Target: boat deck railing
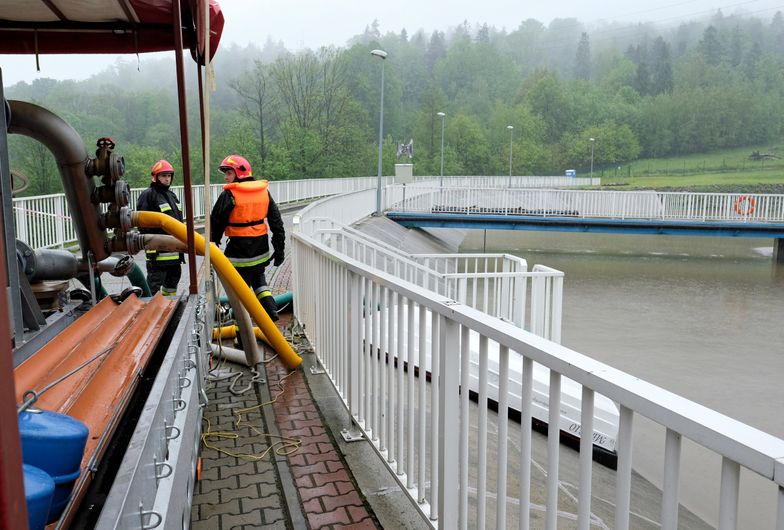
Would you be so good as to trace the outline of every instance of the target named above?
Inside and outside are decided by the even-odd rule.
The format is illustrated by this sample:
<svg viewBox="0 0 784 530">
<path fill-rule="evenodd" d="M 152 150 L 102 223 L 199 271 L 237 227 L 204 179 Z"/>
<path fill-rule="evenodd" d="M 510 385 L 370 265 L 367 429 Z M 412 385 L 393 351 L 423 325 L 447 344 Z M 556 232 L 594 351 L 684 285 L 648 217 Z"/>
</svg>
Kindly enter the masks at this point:
<svg viewBox="0 0 784 530">
<path fill-rule="evenodd" d="M 778 510 L 778 520 L 770 528 L 784 527 L 784 441 L 624 372 L 387 272 L 373 267 L 322 242 L 309 228 L 293 235 L 296 314 L 347 409 L 425 519 L 438 528 L 494 527 L 499 528 L 528 528 L 532 506 L 532 438 L 531 423 L 533 368 L 535 362 L 549 369 L 549 424 L 559 424 L 562 378 L 574 380 L 582 387 L 581 431 L 594 433 L 594 401 L 597 393 L 616 401 L 620 409 L 613 528 L 629 528 L 632 505 L 632 463 L 634 423 L 650 420 L 658 426 L 660 453 L 646 456 L 661 459 L 662 479 L 661 527 L 677 529 L 680 500 L 679 485 L 684 480 L 698 481 L 706 497 L 719 484 L 708 520 L 717 520 L 720 530 L 737 527 L 739 498 L 750 493 L 748 480 L 741 481 L 741 468 L 760 477 Z M 520 388 L 521 423 L 513 441 L 507 421 L 499 421 L 497 430 L 488 427 L 487 407 L 470 410 L 468 392 L 471 355 L 470 335 L 479 335 L 478 403 L 488 402 L 490 344 L 497 344 L 498 417 L 506 417 L 511 404 L 508 396 L 511 385 Z M 310 217 L 328 217 L 327 212 L 337 212 L 343 224 L 370 214 L 374 208 L 374 189 L 319 201 L 303 211 L 301 225 L 308 227 Z M 547 440 L 546 491 L 546 528 L 556 529 L 559 498 L 559 430 L 550 428 Z M 581 436 L 578 490 L 578 529 L 591 526 L 592 436 Z M 714 456 L 715 467 L 695 469 L 682 463 L 685 438 Z M 431 366 L 430 382 L 411 366 Z M 488 484 L 488 476 L 495 476 L 495 484 Z"/>
</svg>

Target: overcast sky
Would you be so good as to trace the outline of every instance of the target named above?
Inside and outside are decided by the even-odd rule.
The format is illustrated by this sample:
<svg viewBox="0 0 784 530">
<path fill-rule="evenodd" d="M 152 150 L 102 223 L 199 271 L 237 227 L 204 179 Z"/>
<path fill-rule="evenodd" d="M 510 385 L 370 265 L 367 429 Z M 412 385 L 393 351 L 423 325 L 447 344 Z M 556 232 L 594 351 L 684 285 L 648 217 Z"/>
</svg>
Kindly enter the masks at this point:
<svg viewBox="0 0 784 530">
<path fill-rule="evenodd" d="M 711 1 L 707 0 L 639 0 L 634 3 L 624 0 L 608 0 L 593 3 L 582 0 L 397 0 L 391 1 L 343 0 L 219 0 L 226 20 L 222 43 L 233 42 L 243 45 L 253 42 L 261 46 L 270 37 L 284 42 L 288 49 L 315 48 L 324 45 L 344 45 L 347 39 L 362 32 L 375 18 L 379 21 L 381 33 L 398 32 L 404 27 L 410 35 L 421 28 L 429 33 L 436 29 L 445 30 L 467 20 L 470 24 L 485 23 L 512 31 L 525 19 L 534 18 L 546 24 L 556 18 L 574 17 L 589 25 L 600 20 L 623 22 L 652 21 L 670 24 L 682 19 L 705 18 L 720 8 L 725 15 L 741 12 L 767 18 L 780 9 L 784 10 L 784 0 Z M 116 61 L 118 56 L 103 56 L 87 58 L 41 56 L 42 72 L 36 72 L 34 56 L 0 56 L 4 84 L 9 85 L 21 80 L 30 81 L 38 77 L 84 79 Z"/>
</svg>

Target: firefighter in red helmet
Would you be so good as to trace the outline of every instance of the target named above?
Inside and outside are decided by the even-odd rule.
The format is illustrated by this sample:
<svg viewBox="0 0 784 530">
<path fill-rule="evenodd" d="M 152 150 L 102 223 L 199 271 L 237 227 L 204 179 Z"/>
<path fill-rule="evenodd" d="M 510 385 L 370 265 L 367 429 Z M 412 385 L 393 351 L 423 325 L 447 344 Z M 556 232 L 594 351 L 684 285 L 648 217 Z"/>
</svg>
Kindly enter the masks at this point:
<svg viewBox="0 0 784 530">
<path fill-rule="evenodd" d="M 170 188 L 174 175 L 174 170 L 171 164 L 165 160 L 159 160 L 151 167 L 151 184 L 140 196 L 137 202 L 137 211 L 162 212 L 181 222 L 183 218 L 179 205 L 179 201 Z M 153 295 L 160 289 L 163 295 L 172 296 L 177 295 L 177 288 L 181 275 L 181 265 L 184 261 L 183 254 L 176 252 L 169 252 L 153 250 L 146 250 L 147 281 Z M 141 228 L 140 233 L 165 234 L 164 230 L 157 228 Z"/>
<path fill-rule="evenodd" d="M 268 180 L 254 180 L 251 166 L 246 159 L 238 155 L 229 155 L 221 163 L 219 168 L 223 173 L 226 184 L 211 213 L 211 240 L 219 245 L 224 233 L 229 239 L 224 253 L 248 285 L 253 289 L 262 306 L 273 321 L 278 320 L 277 308 L 265 277 L 265 270 L 270 261 L 277 267 L 284 262 L 285 229 L 279 210 L 268 189 Z M 272 232 L 272 250 L 269 243 L 268 227 Z"/>
</svg>

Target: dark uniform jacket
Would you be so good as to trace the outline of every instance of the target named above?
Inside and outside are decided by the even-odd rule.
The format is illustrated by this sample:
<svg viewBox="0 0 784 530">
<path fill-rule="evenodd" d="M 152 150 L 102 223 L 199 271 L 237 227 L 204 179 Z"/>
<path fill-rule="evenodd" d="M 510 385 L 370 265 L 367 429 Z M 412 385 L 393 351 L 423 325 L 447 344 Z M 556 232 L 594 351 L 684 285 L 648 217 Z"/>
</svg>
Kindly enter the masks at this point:
<svg viewBox="0 0 784 530">
<path fill-rule="evenodd" d="M 137 202 L 137 211 L 147 211 L 164 213 L 181 222 L 184 220 L 179 205 L 179 201 L 175 194 L 168 187 L 152 181 L 149 188 L 142 192 Z M 159 253 L 155 250 L 146 252 L 147 258 L 150 261 L 164 266 L 168 260 L 158 260 Z M 165 230 L 158 228 L 140 228 L 139 231 L 144 234 L 166 234 Z M 179 254 L 179 259 L 171 260 L 168 264 L 179 264 L 184 261 L 182 254 Z M 164 253 L 160 253 L 160 257 L 163 257 Z"/>
<path fill-rule="evenodd" d="M 229 258 L 237 258 L 241 260 L 262 257 L 263 261 L 267 262 L 271 256 L 270 251 L 268 234 L 256 237 L 245 237 L 231 236 L 225 250 L 225 255 Z M 219 243 L 229 223 L 229 217 L 235 204 L 234 196 L 230 190 L 224 190 L 218 198 L 211 214 L 211 242 Z M 285 230 L 284 223 L 279 210 L 271 195 L 269 195 L 269 202 L 266 220 L 272 233 L 272 242 L 275 252 L 283 253 L 285 245 Z M 245 182 L 255 180 L 251 177 L 242 179 L 236 179 L 235 182 Z"/>
</svg>

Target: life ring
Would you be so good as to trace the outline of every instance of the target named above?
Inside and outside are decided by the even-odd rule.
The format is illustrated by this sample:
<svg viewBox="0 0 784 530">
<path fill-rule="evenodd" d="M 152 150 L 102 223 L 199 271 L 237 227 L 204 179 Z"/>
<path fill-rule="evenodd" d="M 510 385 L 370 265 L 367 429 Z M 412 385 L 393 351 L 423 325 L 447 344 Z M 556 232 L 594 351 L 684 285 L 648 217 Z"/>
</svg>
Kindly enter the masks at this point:
<svg viewBox="0 0 784 530">
<path fill-rule="evenodd" d="M 744 195 L 740 195 L 736 200 L 734 204 L 734 208 L 738 215 L 747 216 L 753 214 L 755 210 L 756 204 L 756 198 Z"/>
</svg>

